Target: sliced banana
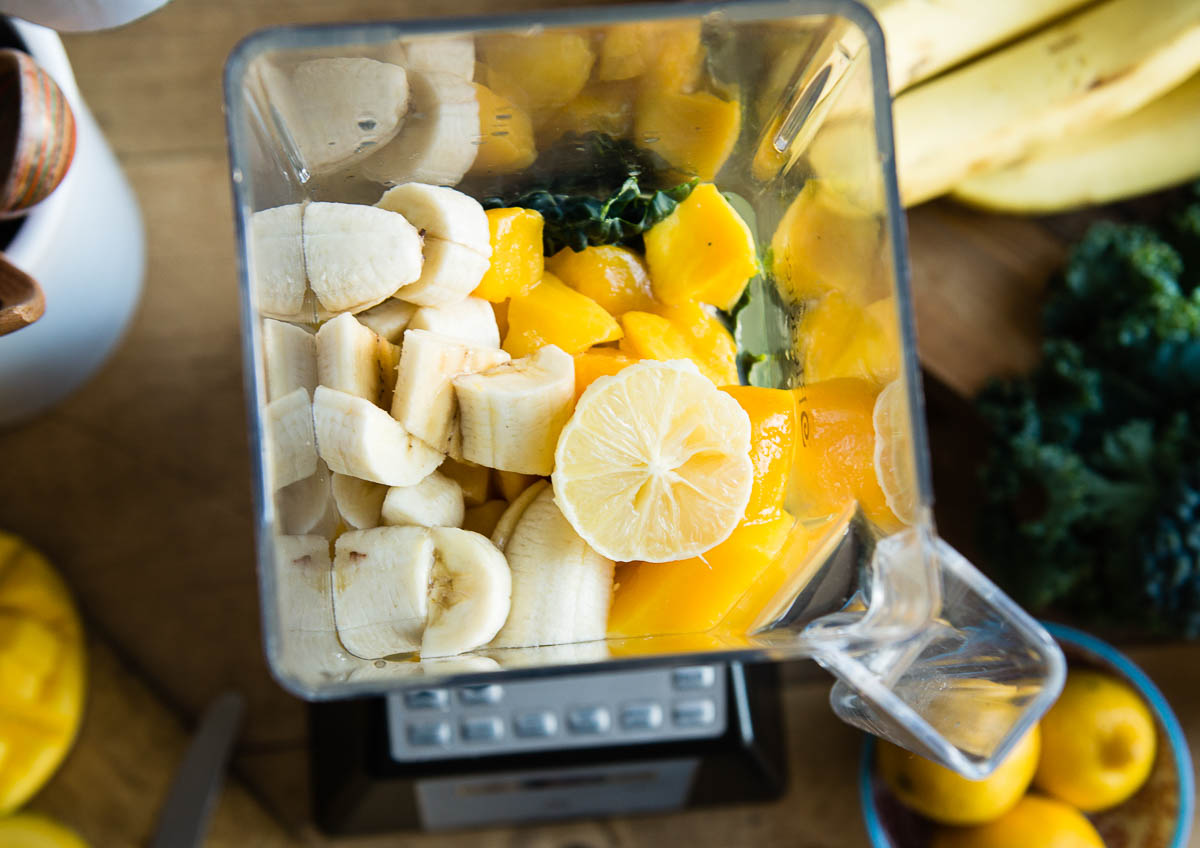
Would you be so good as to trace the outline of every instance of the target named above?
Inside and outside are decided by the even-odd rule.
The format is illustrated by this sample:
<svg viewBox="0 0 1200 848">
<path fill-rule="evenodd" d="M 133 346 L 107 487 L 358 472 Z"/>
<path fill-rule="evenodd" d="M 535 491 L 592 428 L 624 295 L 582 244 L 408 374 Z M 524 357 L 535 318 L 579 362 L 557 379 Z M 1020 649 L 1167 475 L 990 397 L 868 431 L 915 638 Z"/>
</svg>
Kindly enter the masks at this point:
<svg viewBox="0 0 1200 848">
<path fill-rule="evenodd" d="M 508 354 L 498 349 L 473 346 L 426 330 L 405 330 L 394 398 L 391 408 L 392 415 L 409 432 L 433 446 L 446 449 L 454 429 L 456 405 L 452 380 L 460 375 L 481 371 L 508 361 Z"/>
<path fill-rule="evenodd" d="M 373 403 L 379 403 L 382 387 L 382 374 L 379 360 L 380 338 L 371 330 L 359 322 L 354 315 L 343 313 L 322 325 L 316 334 L 318 378 L 320 385 L 365 399 Z"/>
<path fill-rule="evenodd" d="M 456 185 L 474 163 L 480 139 L 479 105 L 474 83 L 456 74 L 434 71 L 413 71 L 407 76 L 410 88 L 410 112 L 402 131 L 389 143 L 362 161 L 360 170 L 368 178 L 385 185 L 394 185 L 410 181 L 441 185 Z"/>
<path fill-rule="evenodd" d="M 431 527 L 460 527 L 464 517 L 464 503 L 462 490 L 458 483 L 435 471 L 415 485 L 388 488 L 381 509 L 382 522 L 387 525 L 409 525 Z"/>
<path fill-rule="evenodd" d="M 487 500 L 491 473 L 489 468 L 449 458 L 437 469 L 439 473 L 458 483 L 462 490 L 465 505 L 469 507 L 481 505 Z"/>
<path fill-rule="evenodd" d="M 491 540 L 500 551 L 505 551 L 519 520 L 529 506 L 550 484 L 545 480 L 539 479 L 508 504 L 507 509 L 503 512 L 490 536 Z"/>
<path fill-rule="evenodd" d="M 509 509 L 509 502 L 497 499 L 488 501 L 480 505 L 465 510 L 462 528 L 468 530 L 479 533 L 490 538 L 494 532 L 502 516 Z"/>
<path fill-rule="evenodd" d="M 390 297 L 377 305 L 357 314 L 358 320 L 382 338 L 393 343 L 398 343 L 416 310 L 416 305 Z"/>
<path fill-rule="evenodd" d="M 268 318 L 262 324 L 263 353 L 265 370 L 267 400 L 273 401 L 302 387 L 311 393 L 318 384 L 317 375 L 316 344 L 314 335 L 303 328 L 292 324 Z"/>
<path fill-rule="evenodd" d="M 303 204 L 292 204 L 254 212 L 249 223 L 251 248 L 250 263 L 255 305 L 262 314 L 285 319 L 294 317 L 300 313 L 304 303 L 306 288 L 306 277 L 302 230 Z"/>
<path fill-rule="evenodd" d="M 369 529 L 383 524 L 381 516 L 383 502 L 388 490 L 388 486 L 342 474 L 332 474 L 332 495 L 340 515 L 347 524 L 356 529 Z"/>
<path fill-rule="evenodd" d="M 360 311 L 381 301 L 403 286 L 420 278 L 422 263 L 422 242 L 417 230 L 401 215 L 374 207 L 339 203 L 310 203 L 305 207 L 303 222 L 304 261 L 310 284 L 321 306 L 333 312 Z"/>
<path fill-rule="evenodd" d="M 424 307 L 458 302 L 467 297 L 478 285 L 489 266 L 489 260 L 463 245 L 429 236 L 425 238 L 422 271 L 420 278 L 415 282 L 400 289 L 395 296 Z"/>
<path fill-rule="evenodd" d="M 282 488 L 276 493 L 275 502 L 278 527 L 284 532 L 290 534 L 323 534 L 335 529 L 331 508 L 330 474 L 325 463 L 318 459 L 316 471 L 312 475 Z"/>
<path fill-rule="evenodd" d="M 400 346 L 380 337 L 377 342 L 376 359 L 381 379 L 380 392 L 378 404 L 389 411 L 394 400 L 394 391 L 398 376 L 398 368 L 401 352 Z"/>
<path fill-rule="evenodd" d="M 591 549 L 569 524 L 555 503 L 553 489 L 546 487 L 541 490 L 521 515 L 504 550 L 512 575 L 512 599 L 510 612 L 506 622 L 493 641 L 494 647 L 525 647 L 563 644 L 604 638 L 611 596 L 614 563 Z"/>
<path fill-rule="evenodd" d="M 494 310 L 490 302 L 480 298 L 468 297 L 455 303 L 438 306 L 423 306 L 414 313 L 408 329 L 421 329 L 464 341 L 475 346 L 500 348 L 500 336 Z"/>
<path fill-rule="evenodd" d="M 489 222 L 481 204 L 471 196 L 449 187 L 418 182 L 409 182 L 390 189 L 381 196 L 376 206 L 402 215 L 426 237 L 433 237 L 465 246 L 485 258 L 492 257 Z"/>
<path fill-rule="evenodd" d="M 285 535 L 275 537 L 275 597 L 280 643 L 278 647 L 280 667 L 302 678 L 317 677 L 344 671 L 348 660 L 337 635 L 333 612 L 329 541 L 321 535 Z"/>
<path fill-rule="evenodd" d="M 268 404 L 266 408 L 264 435 L 267 443 L 268 478 L 273 492 L 315 474 L 317 467 L 317 452 L 314 431 L 313 407 L 306 389 L 298 388 L 292 392 Z"/>
<path fill-rule="evenodd" d="M 555 448 L 559 434 L 571 414 L 574 403 L 574 359 L 556 346 L 547 345 L 531 355 L 483 372 L 454 378 L 453 383 L 460 410 L 463 458 L 494 469 L 547 476 L 553 471 Z"/>
<path fill-rule="evenodd" d="M 333 472 L 391 486 L 413 485 L 432 473 L 444 458 L 442 454 L 410 433 L 385 411 L 366 400 L 322 386 L 317 388 L 313 401 L 313 417 L 319 454 Z"/>
<path fill-rule="evenodd" d="M 299 63 L 288 74 L 267 64 L 262 67 L 262 80 L 271 108 L 283 123 L 308 171 L 315 174 L 336 170 L 364 158 L 393 139 L 401 127 L 409 102 L 408 76 L 405 69 L 397 65 L 366 58 L 319 58 Z"/>
<path fill-rule="evenodd" d="M 378 527 L 344 533 L 336 541 L 332 577 L 334 617 L 340 641 L 350 653 L 368 660 L 419 649 L 428 611 L 427 598 L 434 561 L 433 541 L 427 529 L 415 527 Z"/>
<path fill-rule="evenodd" d="M 428 617 L 421 645 L 421 659 L 455 655 L 487 644 L 504 624 L 509 612 L 512 586 L 510 570 L 505 558 L 486 537 L 474 532 L 439 526 L 431 531 L 434 548 L 434 562 L 429 590 Z"/>
<path fill-rule="evenodd" d="M 470 37 L 444 37 L 437 38 L 414 39 L 407 42 L 405 68 L 413 72 L 426 72 L 430 71 L 451 73 L 469 80 L 473 78 L 475 67 L 474 39 Z"/>
</svg>

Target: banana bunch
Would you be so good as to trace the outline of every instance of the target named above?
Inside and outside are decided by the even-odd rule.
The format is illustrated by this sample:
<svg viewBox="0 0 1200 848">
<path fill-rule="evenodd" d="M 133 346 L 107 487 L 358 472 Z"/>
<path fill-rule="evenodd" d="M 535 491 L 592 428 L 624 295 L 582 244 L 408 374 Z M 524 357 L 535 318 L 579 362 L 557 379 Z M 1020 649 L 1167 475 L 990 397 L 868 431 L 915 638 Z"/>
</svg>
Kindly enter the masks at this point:
<svg viewBox="0 0 1200 848">
<path fill-rule="evenodd" d="M 902 199 L 907 207 L 944 194 L 983 208 L 1014 212 L 1051 212 L 1146 193 L 1200 176 L 1200 4 L 1193 0 L 1007 0 L 1001 4 L 968 0 L 867 0 L 884 30 L 892 86 L 897 167 Z M 813 156 L 815 169 L 821 170 L 820 154 Z"/>
<path fill-rule="evenodd" d="M 276 508 L 276 600 L 287 662 L 312 672 L 335 673 L 347 656 L 371 659 L 418 652 L 423 659 L 457 655 L 486 646 L 524 648 L 603 638 L 612 591 L 613 562 L 591 550 L 558 510 L 549 482 L 557 440 L 575 405 L 574 359 L 552 344 L 515 361 L 501 348 L 496 312 L 489 302 L 470 296 L 489 267 L 492 249 L 489 222 L 479 202 L 453 188 L 410 181 L 386 190 L 374 206 L 320 202 L 287 205 L 254 213 L 250 226 L 253 291 L 260 310 L 264 393 L 264 465 Z"/>
</svg>

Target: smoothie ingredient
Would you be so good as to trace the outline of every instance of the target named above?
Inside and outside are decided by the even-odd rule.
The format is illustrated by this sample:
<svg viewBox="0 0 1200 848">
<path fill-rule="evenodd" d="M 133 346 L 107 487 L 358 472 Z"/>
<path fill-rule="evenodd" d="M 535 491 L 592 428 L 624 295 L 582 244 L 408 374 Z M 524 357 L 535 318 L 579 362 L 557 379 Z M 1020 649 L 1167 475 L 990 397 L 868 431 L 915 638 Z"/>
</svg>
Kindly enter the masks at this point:
<svg viewBox="0 0 1200 848">
<path fill-rule="evenodd" d="M 451 527 L 439 527 L 432 530 L 434 559 L 429 590 L 429 613 L 421 645 L 421 657 L 449 656 L 466 652 L 488 643 L 504 625 L 509 615 L 513 590 L 513 576 L 506 559 L 487 538 L 477 533 Z"/>
<path fill-rule="evenodd" d="M 512 499 L 498 520 L 490 538 L 500 551 L 506 552 L 508 543 L 519 520 L 531 503 L 545 490 L 549 487 L 548 481 L 538 478 L 516 497 Z"/>
<path fill-rule="evenodd" d="M 548 30 L 531 37 L 516 35 L 492 35 L 481 37 L 477 40 L 479 59 L 486 67 L 483 81 L 493 90 L 532 113 L 560 106 L 574 98 L 587 82 L 595 57 L 587 37 L 577 32 Z"/>
<path fill-rule="evenodd" d="M 625 313 L 621 320 L 625 336 L 620 341 L 620 351 L 631 357 L 664 361 L 686 359 L 692 361 L 702 373 L 717 385 L 737 384 L 738 380 L 735 361 L 736 349 L 731 336 L 717 320 L 703 311 L 699 305 L 693 305 L 692 315 L 706 322 L 695 327 L 686 325 L 680 320 L 671 320 L 658 314 L 633 311 Z M 706 326 L 708 321 L 716 321 L 717 327 Z"/>
<path fill-rule="evenodd" d="M 599 132 L 617 138 L 627 137 L 632 130 L 634 93 L 628 83 L 596 83 L 588 86 L 569 102 L 546 116 L 539 126 L 537 136 L 544 143 L 549 144 L 569 133 L 580 135 L 592 132 Z"/>
<path fill-rule="evenodd" d="M 663 90 L 647 89 L 640 95 L 634 113 L 634 136 L 641 145 L 659 154 L 677 171 L 707 182 L 715 177 L 731 154 L 741 130 L 741 107 L 737 100 L 723 100 L 707 92 L 677 93 Z"/>
<path fill-rule="evenodd" d="M 490 538 L 494 531 L 501 517 L 509 506 L 507 501 L 498 499 L 488 501 L 480 505 L 466 509 L 461 529 L 469 530 Z"/>
<path fill-rule="evenodd" d="M 314 393 L 312 413 L 319 452 L 332 471 L 391 486 L 413 485 L 435 470 L 442 460 L 443 454 L 411 434 L 394 418 L 385 411 L 361 398 L 321 386 Z"/>
<path fill-rule="evenodd" d="M 382 338 L 393 343 L 400 342 L 403 332 L 417 309 L 417 305 L 393 298 L 389 298 L 377 305 L 355 315 L 360 322 L 371 329 Z"/>
<path fill-rule="evenodd" d="M 473 77 L 475 66 L 475 50 L 474 39 L 468 36 L 450 37 L 413 38 L 406 43 L 404 65 L 407 70 L 419 72 L 434 71 L 454 74 L 469 80 Z"/>
<path fill-rule="evenodd" d="M 543 220 L 541 214 L 535 210 L 514 207 L 488 209 L 486 215 L 489 226 L 489 238 L 492 251 L 490 266 L 472 295 L 494 303 L 526 293 L 541 280 L 545 267 L 545 258 L 543 252 Z"/>
<path fill-rule="evenodd" d="M 422 307 L 415 312 L 408 326 L 411 330 L 423 330 L 459 340 L 476 347 L 495 348 L 500 347 L 500 336 L 494 312 L 490 303 L 474 296 L 454 303 L 434 307 L 428 306 Z"/>
<path fill-rule="evenodd" d="M 472 197 L 448 187 L 413 182 L 395 186 L 384 193 L 375 207 L 399 213 L 426 238 L 435 238 L 460 244 L 487 259 L 491 256 L 490 230 L 487 217 L 481 205 Z"/>
<path fill-rule="evenodd" d="M 469 507 L 481 505 L 487 501 L 492 471 L 486 467 L 467 462 L 448 458 L 438 469 L 439 473 L 459 484 L 462 491 L 465 505 Z"/>
<path fill-rule="evenodd" d="M 249 222 L 252 278 L 255 304 L 264 315 L 284 319 L 296 316 L 302 310 L 307 282 L 304 260 L 302 229 L 303 204 L 292 204 L 254 212 Z"/>
<path fill-rule="evenodd" d="M 389 488 L 385 485 L 342 474 L 333 474 L 331 480 L 331 490 L 338 512 L 347 525 L 356 529 L 368 529 L 378 526 L 382 523 L 382 507 Z"/>
<path fill-rule="evenodd" d="M 262 324 L 263 354 L 268 402 L 276 400 L 302 387 L 311 393 L 317 385 L 317 354 L 315 336 L 297 325 L 265 318 Z"/>
<path fill-rule="evenodd" d="M 535 475 L 496 469 L 492 472 L 499 494 L 507 501 L 512 502 L 530 486 L 540 478 Z"/>
<path fill-rule="evenodd" d="M 514 357 L 526 356 L 547 345 L 555 345 L 569 354 L 579 353 L 594 345 L 619 339 L 623 333 L 616 320 L 594 300 L 566 286 L 555 276 L 547 271 L 538 284 L 525 294 L 512 297 L 509 303 L 507 316 L 508 328 L 502 347 Z"/>
<path fill-rule="evenodd" d="M 609 348 L 596 347 L 575 355 L 575 396 L 576 402 L 583 393 L 598 377 L 614 375 L 637 360 L 620 351 Z"/>
<path fill-rule="evenodd" d="M 480 133 L 481 142 L 473 164 L 470 170 L 472 174 L 494 175 L 511 173 L 522 170 L 532 164 L 537 155 L 532 124 L 529 115 L 509 99 L 482 85 L 476 84 L 479 107 Z"/>
<path fill-rule="evenodd" d="M 863 308 L 838 292 L 830 292 L 807 308 L 797 328 L 796 345 L 804 351 L 804 374 L 807 382 L 816 382 L 841 378 L 859 378 L 881 386 L 894 380 L 899 372 L 900 348 L 894 298 L 888 297 Z"/>
<path fill-rule="evenodd" d="M 266 410 L 264 428 L 267 457 L 267 478 L 272 491 L 276 491 L 306 478 L 315 473 L 317 466 L 317 454 L 313 421 L 313 408 L 307 390 L 298 387 L 293 392 L 268 404 Z"/>
<path fill-rule="evenodd" d="M 672 323 L 688 340 L 692 349 L 691 357 L 699 366 L 703 372 L 719 386 L 736 385 L 740 382 L 737 367 L 737 345 L 725 323 L 716 313 L 714 308 L 694 301 L 687 301 L 670 305 L 655 306 L 654 311 Z"/>
<path fill-rule="evenodd" d="M 598 378 L 584 393 L 558 441 L 553 478 L 555 497 L 570 524 L 598 552 L 615 560 L 664 562 L 701 554 L 728 537 L 742 516 L 750 495 L 753 471 L 749 455 L 750 426 L 748 417 L 732 398 L 716 389 L 690 362 L 643 362 L 631 365 L 614 376 Z"/>
<path fill-rule="evenodd" d="M 791 391 L 749 386 L 729 385 L 720 389 L 732 397 L 748 415 L 751 427 L 749 455 L 753 466 L 753 482 L 743 521 L 747 523 L 776 520 L 784 500 L 796 450 L 797 428 L 797 406 L 795 393 Z"/>
<path fill-rule="evenodd" d="M 344 313 L 322 325 L 316 334 L 317 370 L 318 384 L 380 404 L 385 392 L 390 393 L 396 378 L 395 368 L 399 355 L 398 348 L 380 337 L 350 314 Z"/>
<path fill-rule="evenodd" d="M 381 507 L 382 524 L 390 526 L 459 527 L 463 522 L 465 506 L 462 489 L 457 482 L 435 471 L 414 485 L 388 488 Z"/>
<path fill-rule="evenodd" d="M 644 260 L 632 249 L 614 245 L 588 246 L 580 251 L 564 248 L 546 260 L 546 270 L 554 274 L 569 287 L 595 301 L 615 318 L 630 310 L 651 311 L 655 305 L 651 291 L 649 271 Z"/>
</svg>

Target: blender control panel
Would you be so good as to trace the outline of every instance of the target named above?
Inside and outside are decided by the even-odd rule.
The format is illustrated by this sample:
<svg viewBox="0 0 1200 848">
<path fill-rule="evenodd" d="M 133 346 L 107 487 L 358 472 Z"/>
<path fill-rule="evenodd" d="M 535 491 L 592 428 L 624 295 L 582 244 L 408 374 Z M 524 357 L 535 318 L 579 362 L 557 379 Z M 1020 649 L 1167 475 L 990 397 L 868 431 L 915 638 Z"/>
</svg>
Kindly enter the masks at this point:
<svg viewBox="0 0 1200 848">
<path fill-rule="evenodd" d="M 399 762 L 409 762 L 578 748 L 720 737 L 727 727 L 725 665 L 695 665 L 660 669 L 567 675 L 499 683 L 404 690 L 387 696 L 387 716 L 391 756 Z"/>
</svg>

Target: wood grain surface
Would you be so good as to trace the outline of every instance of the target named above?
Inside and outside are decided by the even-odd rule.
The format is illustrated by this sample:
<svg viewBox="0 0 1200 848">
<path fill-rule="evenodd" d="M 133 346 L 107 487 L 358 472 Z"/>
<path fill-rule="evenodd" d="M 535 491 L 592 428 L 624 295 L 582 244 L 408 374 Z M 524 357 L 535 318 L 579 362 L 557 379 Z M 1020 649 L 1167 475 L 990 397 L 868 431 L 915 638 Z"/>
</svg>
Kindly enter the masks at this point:
<svg viewBox="0 0 1200 848">
<path fill-rule="evenodd" d="M 121 29 L 64 39 L 84 93 L 142 201 L 149 239 L 145 296 L 129 335 L 99 375 L 62 406 L 26 425 L 0 433 L 0 523 L 43 549 L 66 573 L 84 608 L 92 635 L 90 704 L 81 739 L 61 772 L 33 804 L 76 826 L 96 847 L 143 845 L 193 723 L 211 698 L 232 688 L 247 696 L 248 711 L 234 766 L 207 844 L 217 846 L 328 844 L 309 826 L 305 707 L 272 682 L 262 656 L 252 549 L 249 484 L 228 172 L 221 104 L 221 70 L 226 55 L 241 37 L 265 25 L 326 20 L 432 16 L 537 7 L 537 2 L 333 0 L 176 0 L 161 11 Z M 986 216 L 938 203 L 914 211 L 910 223 L 921 354 L 929 375 L 948 396 L 971 393 L 990 375 L 1025 367 L 1036 358 L 1035 302 L 1046 275 L 1061 259 L 1070 232 L 1043 222 Z M 867 845 L 854 784 L 860 736 L 834 719 L 827 706 L 828 681 L 794 683 L 786 688 L 792 785 L 782 803 L 662 816 L 437 836 L 372 838 L 338 842 L 355 846 L 660 846 L 664 845 L 853 848 Z M 1200 750 L 1200 648 L 1166 645 L 1133 651 L 1174 702 L 1196 748 Z M 963 441 L 962 432 L 932 424 L 934 452 Z M 938 517 L 946 532 L 965 523 L 952 511 Z"/>
</svg>

